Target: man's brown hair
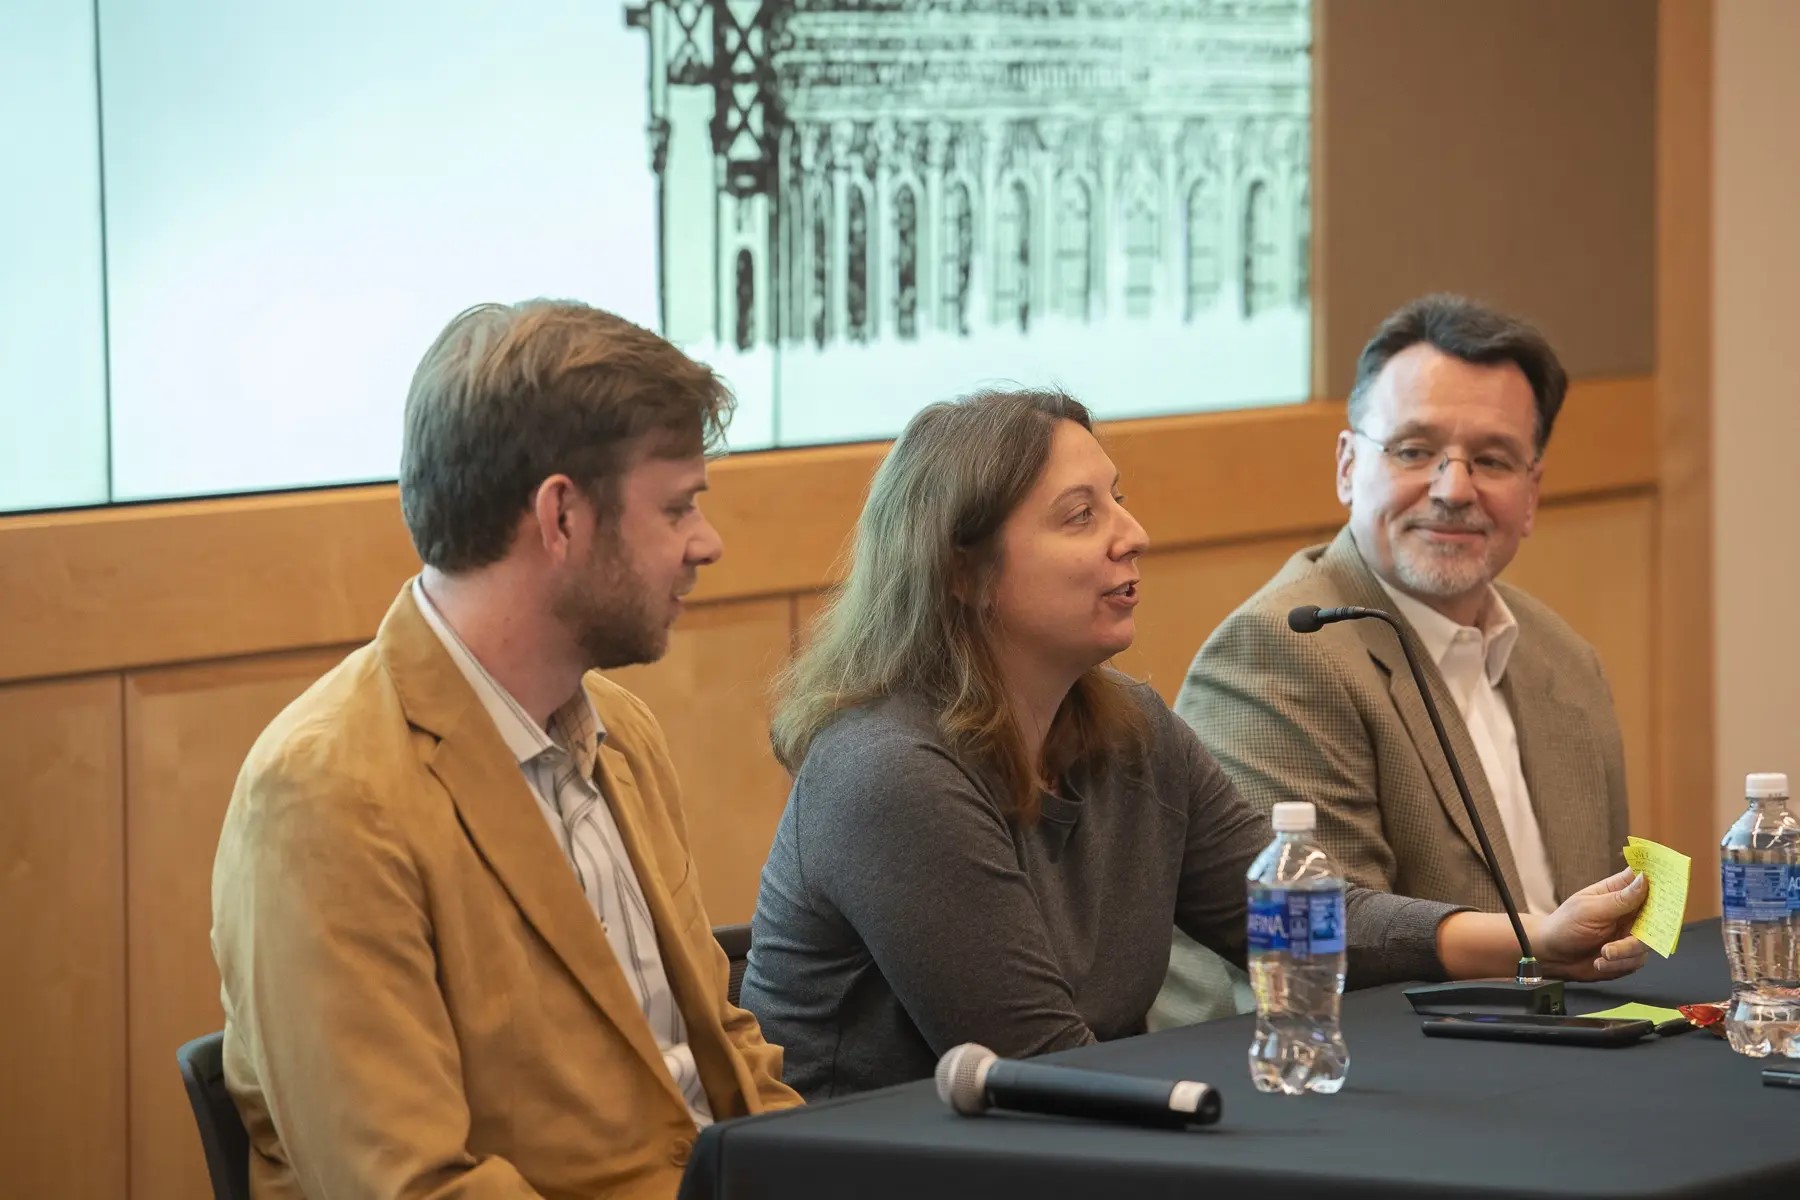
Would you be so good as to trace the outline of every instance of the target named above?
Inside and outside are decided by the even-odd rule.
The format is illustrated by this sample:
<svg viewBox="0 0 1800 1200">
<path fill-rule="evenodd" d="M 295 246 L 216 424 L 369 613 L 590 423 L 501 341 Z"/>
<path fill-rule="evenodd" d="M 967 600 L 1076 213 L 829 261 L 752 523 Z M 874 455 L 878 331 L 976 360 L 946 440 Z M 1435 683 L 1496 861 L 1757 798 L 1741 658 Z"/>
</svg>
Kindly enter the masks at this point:
<svg viewBox="0 0 1800 1200">
<path fill-rule="evenodd" d="M 539 484 L 555 473 L 567 474 L 604 512 L 616 509 L 620 479 L 638 452 L 678 458 L 711 450 L 719 444 L 734 404 L 729 388 L 710 368 L 691 359 L 663 338 L 614 314 L 576 302 L 535 300 L 515 305 L 483 304 L 460 313 L 435 340 L 415 372 L 406 402 L 399 482 L 403 515 L 417 553 L 425 563 L 449 574 L 473 570 L 503 558 Z"/>
</svg>

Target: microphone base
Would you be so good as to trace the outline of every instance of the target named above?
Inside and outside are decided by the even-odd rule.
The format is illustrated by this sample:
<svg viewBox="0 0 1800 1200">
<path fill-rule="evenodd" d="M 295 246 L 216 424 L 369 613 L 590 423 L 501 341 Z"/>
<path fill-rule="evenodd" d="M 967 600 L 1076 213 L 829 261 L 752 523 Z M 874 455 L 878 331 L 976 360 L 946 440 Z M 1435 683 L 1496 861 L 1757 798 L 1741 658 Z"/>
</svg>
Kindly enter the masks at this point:
<svg viewBox="0 0 1800 1200">
<path fill-rule="evenodd" d="M 1457 981 L 1406 988 L 1404 994 L 1419 1015 L 1493 1014 L 1520 1014 L 1565 1015 L 1564 984 L 1562 980 L 1546 980 L 1530 983 L 1507 979 Z"/>
</svg>

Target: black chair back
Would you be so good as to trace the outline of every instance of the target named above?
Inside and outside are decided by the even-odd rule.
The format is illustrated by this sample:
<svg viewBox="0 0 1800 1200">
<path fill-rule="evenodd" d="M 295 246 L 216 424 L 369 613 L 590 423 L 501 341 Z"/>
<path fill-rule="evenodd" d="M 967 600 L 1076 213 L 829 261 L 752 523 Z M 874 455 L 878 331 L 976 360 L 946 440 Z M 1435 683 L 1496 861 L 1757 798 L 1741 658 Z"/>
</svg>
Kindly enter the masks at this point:
<svg viewBox="0 0 1800 1200">
<path fill-rule="evenodd" d="M 224 1084 L 222 1063 L 222 1033 L 215 1032 L 186 1043 L 177 1052 L 178 1064 L 202 1142 L 215 1200 L 250 1200 L 248 1136 L 234 1103 Z"/>
<path fill-rule="evenodd" d="M 733 1006 L 738 1006 L 742 982 L 752 942 L 751 927 L 747 923 L 714 927 L 713 935 L 728 957 L 730 964 L 728 999 Z"/>
</svg>

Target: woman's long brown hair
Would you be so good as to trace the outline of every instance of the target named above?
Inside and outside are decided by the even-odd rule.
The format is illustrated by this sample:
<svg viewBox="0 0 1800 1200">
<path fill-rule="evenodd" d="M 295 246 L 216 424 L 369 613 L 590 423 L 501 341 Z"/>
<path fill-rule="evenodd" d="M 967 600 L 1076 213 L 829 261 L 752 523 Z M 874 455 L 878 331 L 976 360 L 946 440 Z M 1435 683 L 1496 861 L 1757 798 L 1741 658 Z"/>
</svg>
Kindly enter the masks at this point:
<svg viewBox="0 0 1800 1200">
<path fill-rule="evenodd" d="M 954 752 L 994 780 L 1010 815 L 1027 824 L 1037 816 L 1040 776 L 1053 780 L 1107 753 L 1136 749 L 1148 738 L 1148 723 L 1120 677 L 1098 666 L 1079 677 L 1047 733 L 1041 762 L 1030 763 L 994 657 L 993 583 L 999 568 L 999 528 L 1043 473 L 1056 424 L 1066 420 L 1093 429 L 1087 408 L 1059 390 L 986 391 L 924 408 L 910 421 L 877 472 L 856 530 L 848 576 L 816 620 L 809 643 L 777 679 L 772 741 L 776 757 L 796 773 L 816 736 L 846 711 L 896 693 L 918 696 L 935 712 L 939 731 Z"/>
</svg>

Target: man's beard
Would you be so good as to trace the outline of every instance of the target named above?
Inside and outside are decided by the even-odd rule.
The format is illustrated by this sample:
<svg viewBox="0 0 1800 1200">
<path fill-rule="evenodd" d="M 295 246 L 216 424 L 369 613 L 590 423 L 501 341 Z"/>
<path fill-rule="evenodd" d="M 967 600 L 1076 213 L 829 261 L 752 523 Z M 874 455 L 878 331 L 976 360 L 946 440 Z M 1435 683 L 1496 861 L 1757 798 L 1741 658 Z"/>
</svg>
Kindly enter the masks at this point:
<svg viewBox="0 0 1800 1200">
<path fill-rule="evenodd" d="M 560 594 L 554 613 L 563 622 L 580 649 L 587 669 L 610 669 L 656 661 L 666 652 L 669 636 L 667 611 L 619 551 L 604 551 L 597 545 L 588 568 Z"/>
<path fill-rule="evenodd" d="M 1436 547 L 1405 529 L 1394 542 L 1393 557 L 1395 574 L 1405 589 L 1417 595 L 1445 598 L 1463 595 L 1491 582 L 1493 573 L 1490 560 L 1492 527 L 1435 509 L 1430 518 L 1434 523 L 1464 530 L 1487 533 L 1490 540 L 1478 554 L 1471 554 L 1466 548 L 1455 546 Z"/>
</svg>

